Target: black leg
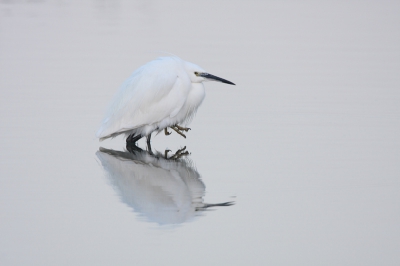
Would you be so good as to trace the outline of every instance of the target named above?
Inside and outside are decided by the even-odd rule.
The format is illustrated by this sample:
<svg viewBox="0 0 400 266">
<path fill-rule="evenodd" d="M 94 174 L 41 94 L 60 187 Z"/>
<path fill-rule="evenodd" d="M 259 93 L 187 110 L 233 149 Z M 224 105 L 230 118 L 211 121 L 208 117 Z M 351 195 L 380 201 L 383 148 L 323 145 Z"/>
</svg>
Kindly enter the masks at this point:
<svg viewBox="0 0 400 266">
<path fill-rule="evenodd" d="M 132 134 L 128 136 L 126 140 L 127 144 L 128 143 L 134 144 L 141 138 L 143 137 L 140 135 L 134 136 L 136 135 Z"/>
<path fill-rule="evenodd" d="M 135 154 L 137 152 L 142 152 L 143 150 L 135 145 L 135 143 L 133 143 L 127 142 L 126 144 L 126 148 L 128 152 Z"/>
<path fill-rule="evenodd" d="M 151 142 L 151 132 L 147 137 L 147 146 L 148 150 L 152 155 Z"/>
</svg>

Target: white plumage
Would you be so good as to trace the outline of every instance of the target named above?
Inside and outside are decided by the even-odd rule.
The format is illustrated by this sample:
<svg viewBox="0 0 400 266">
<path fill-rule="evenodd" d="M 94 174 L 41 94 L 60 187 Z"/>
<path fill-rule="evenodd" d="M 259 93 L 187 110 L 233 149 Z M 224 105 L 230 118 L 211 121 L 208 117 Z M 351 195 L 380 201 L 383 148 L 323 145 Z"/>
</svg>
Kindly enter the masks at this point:
<svg viewBox="0 0 400 266">
<path fill-rule="evenodd" d="M 234 85 L 233 83 L 209 74 L 204 71 L 201 67 L 176 57 L 161 57 L 144 65 L 138 69 L 124 82 L 115 96 L 106 114 L 96 135 L 101 140 L 102 140 L 122 134 L 142 137 L 150 135 L 154 131 L 160 131 L 168 127 L 181 124 L 185 124 L 189 122 L 201 104 L 205 96 L 205 90 L 202 82 L 208 80 L 214 80 Z"/>
</svg>

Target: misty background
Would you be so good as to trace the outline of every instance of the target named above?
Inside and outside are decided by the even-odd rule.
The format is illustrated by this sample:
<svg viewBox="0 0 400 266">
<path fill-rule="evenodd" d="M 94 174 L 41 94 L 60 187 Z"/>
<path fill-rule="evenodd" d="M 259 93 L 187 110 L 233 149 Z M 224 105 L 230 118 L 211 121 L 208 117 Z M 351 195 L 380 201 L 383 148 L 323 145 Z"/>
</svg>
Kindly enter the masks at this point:
<svg viewBox="0 0 400 266">
<path fill-rule="evenodd" d="M 344 265 L 400 265 L 400 218 L 400 1 L 117 1 L 105 0 L 81 1 L 22 1 L 0 0 L 0 261 L 1 265 Z M 162 153 L 167 149 L 175 151 L 184 147 L 191 153 L 185 161 L 177 164 L 160 161 L 156 168 L 154 158 L 146 154 L 113 156 L 100 152 L 99 147 L 125 153 L 125 141 L 122 137 L 100 142 L 94 137 L 107 106 L 120 85 L 141 64 L 172 53 L 236 84 L 206 83 L 206 97 L 191 125 L 186 140 L 174 133 L 170 137 L 160 134 L 152 139 L 152 148 Z M 160 210 L 185 210 L 184 216 L 158 216 Z M 203 203 L 235 202 L 232 206 L 204 208 Z M 138 143 L 144 150 L 145 142 Z"/>
</svg>

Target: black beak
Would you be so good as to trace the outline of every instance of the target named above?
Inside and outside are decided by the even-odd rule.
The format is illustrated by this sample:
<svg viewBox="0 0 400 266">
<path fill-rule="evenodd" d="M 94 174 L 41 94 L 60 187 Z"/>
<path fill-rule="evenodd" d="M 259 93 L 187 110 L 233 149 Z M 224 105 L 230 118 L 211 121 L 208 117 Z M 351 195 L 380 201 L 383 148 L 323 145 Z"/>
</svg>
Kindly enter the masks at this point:
<svg viewBox="0 0 400 266">
<path fill-rule="evenodd" d="M 235 84 L 229 81 L 219 77 L 206 73 L 201 73 L 200 76 L 204 77 L 204 78 L 212 80 L 217 81 L 228 84 L 235 85 Z"/>
</svg>

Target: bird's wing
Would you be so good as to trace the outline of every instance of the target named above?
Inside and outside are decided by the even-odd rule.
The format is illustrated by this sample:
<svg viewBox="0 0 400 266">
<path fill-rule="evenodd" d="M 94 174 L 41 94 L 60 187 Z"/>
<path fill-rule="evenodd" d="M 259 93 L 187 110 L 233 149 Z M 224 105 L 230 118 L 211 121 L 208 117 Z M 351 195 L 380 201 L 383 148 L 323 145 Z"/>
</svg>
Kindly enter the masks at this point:
<svg viewBox="0 0 400 266">
<path fill-rule="evenodd" d="M 191 85 L 190 80 L 176 73 L 179 73 L 178 66 L 172 62 L 165 60 L 155 60 L 148 63 L 137 70 L 123 83 L 115 97 L 107 113 L 97 134 L 97 137 L 104 138 L 112 134 L 159 122 L 168 116 L 172 117 L 177 114 L 184 104 Z"/>
</svg>

